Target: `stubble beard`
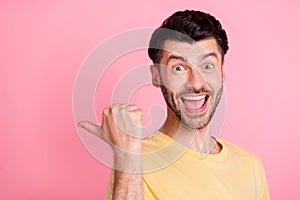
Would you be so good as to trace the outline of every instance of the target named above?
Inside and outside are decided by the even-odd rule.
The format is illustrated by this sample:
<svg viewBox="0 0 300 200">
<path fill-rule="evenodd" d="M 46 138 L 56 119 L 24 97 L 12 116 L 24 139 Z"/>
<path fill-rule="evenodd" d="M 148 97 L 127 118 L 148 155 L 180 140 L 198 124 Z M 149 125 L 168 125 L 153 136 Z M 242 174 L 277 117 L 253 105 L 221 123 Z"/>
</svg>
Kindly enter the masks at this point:
<svg viewBox="0 0 300 200">
<path fill-rule="evenodd" d="M 165 86 L 161 85 L 161 90 L 167 105 L 171 111 L 172 111 L 176 118 L 177 122 L 191 129 L 202 129 L 206 127 L 210 122 L 213 116 L 220 101 L 222 94 L 223 88 L 223 84 L 216 94 L 216 96 L 215 100 L 212 100 L 211 107 L 204 116 L 186 117 L 183 115 L 181 109 L 185 109 L 183 108 L 176 108 L 175 98 L 172 92 L 168 89 Z M 209 92 L 212 99 L 213 95 L 212 92 Z M 178 100 L 177 98 L 177 102 L 179 102 Z M 211 102 L 206 102 L 209 103 Z"/>
</svg>

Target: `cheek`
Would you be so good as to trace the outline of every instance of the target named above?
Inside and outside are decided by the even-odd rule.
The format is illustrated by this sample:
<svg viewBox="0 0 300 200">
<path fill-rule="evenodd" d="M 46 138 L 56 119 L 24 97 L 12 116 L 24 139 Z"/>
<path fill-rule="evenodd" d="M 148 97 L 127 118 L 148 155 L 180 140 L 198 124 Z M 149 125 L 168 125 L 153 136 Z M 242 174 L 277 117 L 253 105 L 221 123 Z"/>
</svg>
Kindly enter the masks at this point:
<svg viewBox="0 0 300 200">
<path fill-rule="evenodd" d="M 169 90 L 169 92 L 176 94 L 177 93 L 183 90 L 185 85 L 187 81 L 185 78 L 181 77 L 176 77 L 170 74 L 163 74 L 162 72 L 161 77 L 161 84 Z"/>
<path fill-rule="evenodd" d="M 217 91 L 222 87 L 223 83 L 223 79 L 221 75 L 222 74 L 216 73 L 210 73 L 212 74 L 208 74 L 204 76 L 205 81 L 209 88 L 211 88 L 216 91 Z"/>
</svg>

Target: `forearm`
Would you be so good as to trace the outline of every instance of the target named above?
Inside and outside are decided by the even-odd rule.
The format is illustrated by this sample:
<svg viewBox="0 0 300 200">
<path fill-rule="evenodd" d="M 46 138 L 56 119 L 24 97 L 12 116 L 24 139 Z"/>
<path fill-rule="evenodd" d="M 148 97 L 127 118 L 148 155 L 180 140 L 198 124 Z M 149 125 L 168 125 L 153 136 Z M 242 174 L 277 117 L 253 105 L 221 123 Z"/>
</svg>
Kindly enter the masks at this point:
<svg viewBox="0 0 300 200">
<path fill-rule="evenodd" d="M 119 152 L 115 154 L 114 169 L 115 167 L 114 176 L 114 181 L 112 193 L 112 199 L 115 200 L 123 199 L 130 200 L 143 200 L 143 196 L 142 163 L 142 156 L 138 153 L 130 153 L 117 151 Z M 140 150 L 137 151 L 140 152 Z"/>
<path fill-rule="evenodd" d="M 114 182 L 112 198 L 114 200 L 125 200 L 123 199 L 130 200 L 143 200 L 142 175 L 141 173 L 130 173 L 117 170 L 115 170 L 114 178 Z"/>
</svg>

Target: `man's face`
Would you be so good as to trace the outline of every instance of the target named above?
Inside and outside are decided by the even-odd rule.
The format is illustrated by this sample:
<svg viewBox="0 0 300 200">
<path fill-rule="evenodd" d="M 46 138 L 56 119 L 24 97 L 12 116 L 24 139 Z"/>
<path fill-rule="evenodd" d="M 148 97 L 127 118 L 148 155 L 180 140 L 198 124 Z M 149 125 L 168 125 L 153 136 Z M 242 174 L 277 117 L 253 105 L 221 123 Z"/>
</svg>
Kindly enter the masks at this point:
<svg viewBox="0 0 300 200">
<path fill-rule="evenodd" d="M 169 40 L 165 41 L 163 55 L 159 67 L 152 66 L 151 69 L 154 85 L 159 86 L 161 89 L 168 107 L 173 113 L 181 124 L 193 129 L 201 129 L 207 126 L 211 119 L 215 111 L 221 97 L 223 86 L 224 75 L 222 65 L 222 57 L 215 39 L 213 38 L 209 38 L 191 44 L 184 42 Z"/>
</svg>

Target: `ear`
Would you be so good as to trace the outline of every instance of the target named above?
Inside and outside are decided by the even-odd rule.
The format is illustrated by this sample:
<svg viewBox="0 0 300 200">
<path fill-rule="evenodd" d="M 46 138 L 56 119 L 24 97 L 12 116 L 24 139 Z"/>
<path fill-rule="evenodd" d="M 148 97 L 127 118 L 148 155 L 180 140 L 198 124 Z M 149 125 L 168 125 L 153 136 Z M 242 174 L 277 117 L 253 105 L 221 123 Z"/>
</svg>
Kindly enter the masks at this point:
<svg viewBox="0 0 300 200">
<path fill-rule="evenodd" d="M 160 87 L 160 76 L 159 71 L 157 66 L 153 65 L 151 65 L 150 68 L 151 73 L 152 77 L 152 84 L 156 87 Z"/>
<path fill-rule="evenodd" d="M 221 67 L 221 73 L 223 81 L 224 83 L 226 79 L 224 67 L 224 60 L 223 63 Z"/>
</svg>

